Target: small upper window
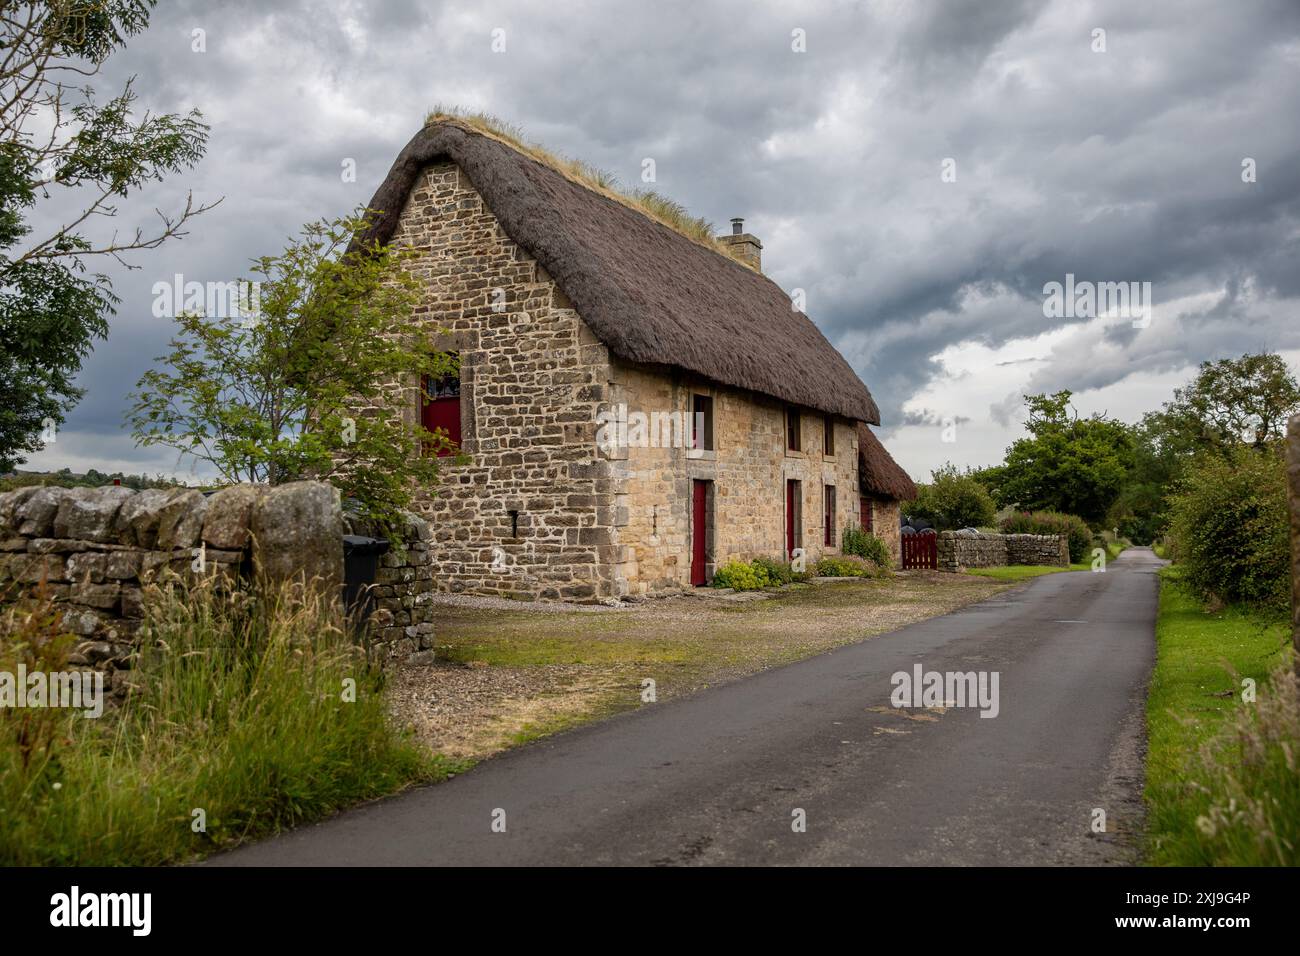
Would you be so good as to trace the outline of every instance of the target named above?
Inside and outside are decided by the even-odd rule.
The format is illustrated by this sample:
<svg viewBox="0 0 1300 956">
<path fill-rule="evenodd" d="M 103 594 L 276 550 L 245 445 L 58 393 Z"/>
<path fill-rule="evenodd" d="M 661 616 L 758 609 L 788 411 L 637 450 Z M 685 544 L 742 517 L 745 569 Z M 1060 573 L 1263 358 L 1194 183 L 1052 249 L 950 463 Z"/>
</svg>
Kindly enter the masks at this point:
<svg viewBox="0 0 1300 956">
<path fill-rule="evenodd" d="M 802 447 L 800 431 L 800 412 L 795 406 L 788 406 L 786 413 L 786 423 L 787 451 L 800 451 Z"/>
<path fill-rule="evenodd" d="M 461 384 L 458 370 L 440 379 L 424 378 L 423 391 L 427 397 L 423 398 L 421 418 L 423 427 L 430 432 L 444 434 L 447 440 L 458 448 L 462 439 L 461 412 Z M 455 454 L 455 449 L 442 446 L 436 451 L 440 457 Z"/>
<path fill-rule="evenodd" d="M 823 417 L 823 454 L 827 457 L 833 457 L 835 453 L 834 419 L 830 414 Z"/>
<path fill-rule="evenodd" d="M 695 394 L 693 398 L 691 426 L 691 448 L 702 451 L 714 449 L 713 411 L 712 400 L 710 396 Z"/>
</svg>

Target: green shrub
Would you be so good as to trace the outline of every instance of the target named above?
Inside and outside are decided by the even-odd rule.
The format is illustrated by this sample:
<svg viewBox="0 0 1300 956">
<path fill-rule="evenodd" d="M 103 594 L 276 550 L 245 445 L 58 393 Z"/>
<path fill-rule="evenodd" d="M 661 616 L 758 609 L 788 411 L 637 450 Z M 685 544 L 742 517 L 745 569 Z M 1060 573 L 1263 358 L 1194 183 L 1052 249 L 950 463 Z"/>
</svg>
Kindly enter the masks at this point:
<svg viewBox="0 0 1300 956">
<path fill-rule="evenodd" d="M 992 525 L 995 520 L 997 508 L 990 491 L 970 473 L 960 473 L 954 465 L 948 464 L 932 472 L 932 482 L 918 485 L 918 498 L 907 509 L 907 515 L 930 521 L 939 531 Z"/>
<path fill-rule="evenodd" d="M 390 727 L 380 671 L 367 665 L 364 652 L 351 641 L 335 603 L 288 588 L 227 595 L 205 584 L 189 588 L 152 586 L 146 593 L 141 654 L 126 673 L 134 689 L 119 706 L 108 706 L 97 720 L 64 708 L 44 708 L 40 718 L 58 723 L 57 736 L 42 728 L 33 738 L 29 709 L 0 708 L 0 865 L 153 865 L 180 862 L 242 840 L 283 829 L 447 772 L 439 757 L 432 759 Z M 0 617 L 0 666 L 20 660 L 54 666 L 66 649 L 48 601 L 9 607 Z M 205 811 L 206 832 L 192 830 L 194 808 Z"/>
<path fill-rule="evenodd" d="M 741 591 L 759 590 L 772 584 L 764 570 L 746 562 L 732 561 L 717 569 L 711 584 L 717 588 L 730 588 Z"/>
<path fill-rule="evenodd" d="M 787 563 L 764 557 L 758 557 L 751 562 L 751 566 L 763 573 L 771 585 L 783 585 L 791 583 L 796 580 L 797 575 Z"/>
<path fill-rule="evenodd" d="M 877 577 L 887 573 L 884 569 L 875 563 L 856 556 L 846 556 L 844 557 L 829 557 L 819 560 L 815 567 L 815 574 L 820 577 Z"/>
<path fill-rule="evenodd" d="M 1048 511 L 1016 512 L 1002 519 L 1000 526 L 1002 533 L 1021 534 L 1063 534 L 1067 536 L 1070 560 L 1073 564 L 1087 560 L 1093 546 L 1094 534 L 1085 521 L 1077 516 Z"/>
<path fill-rule="evenodd" d="M 864 558 L 882 567 L 888 567 L 893 563 L 887 547 L 881 539 L 857 526 L 851 524 L 843 530 L 841 538 L 841 550 L 846 555 L 852 555 Z"/>
<path fill-rule="evenodd" d="M 1228 457 L 1206 456 L 1193 463 L 1170 497 L 1171 534 L 1175 560 L 1182 564 L 1187 582 L 1204 597 L 1214 597 L 1228 603 L 1245 603 L 1269 612 L 1282 612 L 1289 603 L 1289 548 L 1285 466 L 1281 456 L 1272 451 L 1243 450 Z"/>
<path fill-rule="evenodd" d="M 754 590 L 808 580 L 812 575 L 794 571 L 789 564 L 766 557 L 759 557 L 750 562 L 732 561 L 716 570 L 712 585 L 719 588 L 730 588 L 742 591 Z"/>
</svg>

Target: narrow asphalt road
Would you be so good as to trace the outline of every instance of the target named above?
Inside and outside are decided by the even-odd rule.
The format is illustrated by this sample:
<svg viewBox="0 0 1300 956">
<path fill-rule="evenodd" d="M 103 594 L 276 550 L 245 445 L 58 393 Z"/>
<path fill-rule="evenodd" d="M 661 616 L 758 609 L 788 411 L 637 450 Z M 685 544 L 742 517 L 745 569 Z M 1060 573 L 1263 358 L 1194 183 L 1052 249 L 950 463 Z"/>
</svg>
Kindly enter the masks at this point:
<svg viewBox="0 0 1300 956">
<path fill-rule="evenodd" d="M 982 603 L 753 677 L 543 740 L 493 759 L 450 782 L 406 793 L 211 859 L 216 865 L 849 864 L 908 865 L 1120 864 L 1130 862 L 1141 809 L 1144 695 L 1154 656 L 1158 558 L 1145 549 L 1128 551 L 1103 572 L 1049 574 Z M 998 716 L 982 719 L 978 707 L 894 709 L 892 674 L 922 671 L 998 673 Z M 1106 811 L 1106 833 L 1092 832 L 1096 809 Z M 499 812 L 504 811 L 505 833 L 492 829 Z M 802 833 L 794 825 L 800 809 L 807 824 Z"/>
</svg>

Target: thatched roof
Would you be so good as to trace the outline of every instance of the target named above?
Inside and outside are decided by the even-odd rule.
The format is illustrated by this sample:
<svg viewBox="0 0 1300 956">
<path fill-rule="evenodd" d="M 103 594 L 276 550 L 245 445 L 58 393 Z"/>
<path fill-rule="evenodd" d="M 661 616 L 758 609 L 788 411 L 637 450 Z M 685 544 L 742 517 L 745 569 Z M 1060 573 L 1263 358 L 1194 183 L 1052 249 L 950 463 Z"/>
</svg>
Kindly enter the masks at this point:
<svg viewBox="0 0 1300 956">
<path fill-rule="evenodd" d="M 867 425 L 861 423 L 857 426 L 859 454 L 859 483 L 863 494 L 900 500 L 914 500 L 917 496 L 916 485 L 903 469 L 899 466 Z"/>
<path fill-rule="evenodd" d="M 499 140 L 455 120 L 441 120 L 425 126 L 404 148 L 369 204 L 378 214 L 365 241 L 389 241 L 412 188 L 425 166 L 445 158 L 457 164 L 497 218 L 507 235 L 545 267 L 594 333 L 617 357 L 634 363 L 682 368 L 718 383 L 765 394 L 791 403 L 856 420 L 879 423 L 879 411 L 866 386 L 808 317 L 792 309 L 790 298 L 771 280 L 622 203 L 582 185 Z"/>
</svg>

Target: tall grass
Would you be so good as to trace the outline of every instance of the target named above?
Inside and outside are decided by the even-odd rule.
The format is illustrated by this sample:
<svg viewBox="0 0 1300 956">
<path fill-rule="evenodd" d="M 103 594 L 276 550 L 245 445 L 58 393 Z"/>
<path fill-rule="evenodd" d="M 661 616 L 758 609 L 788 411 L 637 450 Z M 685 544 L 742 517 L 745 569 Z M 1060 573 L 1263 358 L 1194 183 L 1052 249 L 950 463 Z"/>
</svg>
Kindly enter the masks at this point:
<svg viewBox="0 0 1300 956">
<path fill-rule="evenodd" d="M 146 865 L 176 862 L 327 814 L 359 800 L 392 792 L 414 781 L 445 775 L 446 767 L 390 728 L 382 693 L 382 675 L 350 639 L 337 606 L 299 584 L 234 593 L 205 583 L 185 588 L 174 582 L 149 589 L 140 639 L 144 649 L 129 676 L 134 687 L 120 707 L 111 707 L 98 721 L 50 708 L 42 714 L 50 722 L 49 747 L 22 750 L 19 717 L 33 712 L 0 710 L 0 864 Z M 9 609 L 0 628 L 0 662 L 53 644 L 48 604 Z M 46 652 L 43 665 L 55 669 L 58 653 Z"/>
<path fill-rule="evenodd" d="M 1148 856 L 1151 863 L 1170 865 L 1298 865 L 1300 859 L 1300 689 L 1290 668 L 1286 624 L 1233 607 L 1208 612 L 1175 569 L 1165 569 L 1162 577 L 1157 635 L 1158 657 L 1148 700 L 1147 820 Z M 1256 701 L 1242 699 L 1246 677 L 1256 684 Z"/>
<path fill-rule="evenodd" d="M 1255 705 L 1239 708 L 1221 737 L 1203 745 L 1199 757 L 1201 776 L 1196 782 L 1194 800 L 1203 806 L 1196 819 L 1195 840 L 1168 847 L 1170 862 L 1203 863 L 1215 865 L 1300 866 L 1300 683 L 1290 666 L 1276 668 Z"/>
</svg>

